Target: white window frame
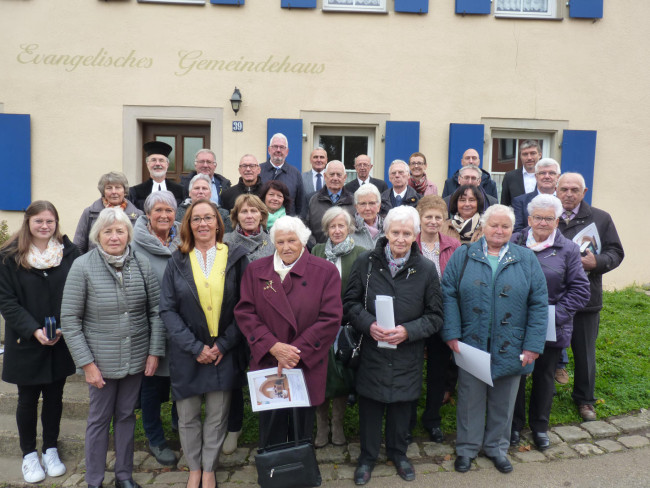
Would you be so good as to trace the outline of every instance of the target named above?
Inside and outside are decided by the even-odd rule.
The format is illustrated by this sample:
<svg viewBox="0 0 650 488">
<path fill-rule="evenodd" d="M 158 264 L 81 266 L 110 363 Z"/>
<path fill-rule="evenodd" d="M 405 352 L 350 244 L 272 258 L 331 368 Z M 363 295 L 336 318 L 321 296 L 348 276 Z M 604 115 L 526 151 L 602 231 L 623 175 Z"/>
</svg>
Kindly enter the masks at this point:
<svg viewBox="0 0 650 488">
<path fill-rule="evenodd" d="M 569 128 L 569 122 L 565 120 L 525 119 L 482 118 L 480 123 L 484 124 L 485 134 L 484 154 L 482 160 L 484 169 L 490 173 L 497 186 L 499 199 L 500 202 L 502 182 L 505 172 L 492 172 L 493 139 L 498 138 L 529 139 L 543 140 L 542 149 L 542 157 L 549 157 L 561 162 L 561 148 L 562 132 Z M 518 150 L 515 159 L 518 168 Z"/>
<path fill-rule="evenodd" d="M 369 153 L 373 167 L 370 175 L 380 175 L 383 180 L 384 168 L 384 151 L 386 145 L 382 144 L 386 130 L 386 121 L 390 120 L 390 114 L 386 113 L 327 112 L 323 111 L 308 111 L 300 111 L 300 117 L 303 121 L 303 127 L 307 130 L 303 135 L 303 155 L 307 155 L 303 159 L 303 171 L 311 169 L 309 158 L 312 150 L 318 146 L 315 134 L 316 128 L 327 127 L 345 129 L 351 129 L 358 128 L 366 130 L 370 129 L 374 132 L 373 141 L 373 151 Z"/>
<path fill-rule="evenodd" d="M 536 12 L 524 12 L 523 10 L 517 11 L 497 11 L 500 2 L 504 1 L 519 2 L 523 7 L 523 2 L 532 1 L 530 0 L 493 0 L 494 4 L 494 16 L 498 18 L 518 18 L 544 20 L 555 20 L 562 19 L 562 7 L 561 0 L 548 0 L 548 12 L 544 13 Z"/>
<path fill-rule="evenodd" d="M 336 3 L 344 0 L 322 0 L 322 11 L 354 12 L 371 13 L 387 13 L 386 0 L 378 0 L 378 5 L 367 5 L 365 4 L 367 0 L 348 0 L 352 4 L 344 4 Z"/>
<path fill-rule="evenodd" d="M 319 143 L 319 139 L 321 135 L 346 137 L 351 136 L 359 136 L 368 138 L 368 154 L 374 154 L 376 145 L 374 128 L 370 127 L 331 126 L 320 125 L 322 126 L 314 126 L 313 139 L 316 147 Z M 346 168 L 347 180 L 348 182 L 356 177 L 356 170 Z M 370 174 L 371 177 L 376 177 L 374 164 Z"/>
</svg>

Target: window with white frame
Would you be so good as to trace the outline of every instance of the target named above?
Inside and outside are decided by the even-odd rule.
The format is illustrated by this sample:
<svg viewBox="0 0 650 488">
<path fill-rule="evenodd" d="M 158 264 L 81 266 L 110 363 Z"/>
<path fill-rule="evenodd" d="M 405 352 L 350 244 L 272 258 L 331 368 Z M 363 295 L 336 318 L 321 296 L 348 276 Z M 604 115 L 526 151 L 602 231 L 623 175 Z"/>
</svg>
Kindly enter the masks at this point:
<svg viewBox="0 0 650 488">
<path fill-rule="evenodd" d="M 495 0 L 494 14 L 498 17 L 512 17 L 546 19 L 553 19 L 558 18 L 557 0 Z"/>
</svg>

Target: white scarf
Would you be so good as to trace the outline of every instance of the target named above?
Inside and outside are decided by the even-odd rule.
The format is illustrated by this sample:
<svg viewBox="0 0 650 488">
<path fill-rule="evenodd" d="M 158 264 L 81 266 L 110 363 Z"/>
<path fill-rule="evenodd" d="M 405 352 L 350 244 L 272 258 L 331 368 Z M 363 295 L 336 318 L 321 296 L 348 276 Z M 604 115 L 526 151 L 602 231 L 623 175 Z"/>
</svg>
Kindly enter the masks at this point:
<svg viewBox="0 0 650 488">
<path fill-rule="evenodd" d="M 32 243 L 28 252 L 27 259 L 28 264 L 33 268 L 41 270 L 43 269 L 47 269 L 59 266 L 62 260 L 64 245 L 52 237 L 48 242 L 47 248 L 42 252 Z"/>
<path fill-rule="evenodd" d="M 274 269 L 276 273 L 280 276 L 282 283 L 286 276 L 294 265 L 295 265 L 304 253 L 304 246 L 300 255 L 294 262 L 289 265 L 284 264 L 277 251 L 274 254 Z"/>
</svg>

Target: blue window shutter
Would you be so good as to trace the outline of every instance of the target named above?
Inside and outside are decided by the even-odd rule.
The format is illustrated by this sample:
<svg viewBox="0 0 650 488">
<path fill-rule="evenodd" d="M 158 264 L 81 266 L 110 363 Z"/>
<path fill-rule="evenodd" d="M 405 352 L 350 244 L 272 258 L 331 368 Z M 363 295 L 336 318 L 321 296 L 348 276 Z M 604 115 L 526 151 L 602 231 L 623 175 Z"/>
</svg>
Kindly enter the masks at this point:
<svg viewBox="0 0 650 488">
<path fill-rule="evenodd" d="M 589 130 L 563 130 L 562 152 L 561 169 L 562 173 L 571 172 L 575 172 L 579 173 L 584 177 L 587 188 L 592 189 L 594 172 L 597 132 Z M 585 201 L 590 204 L 593 191 L 588 191 L 585 197 Z"/>
<path fill-rule="evenodd" d="M 317 0 L 281 0 L 281 8 L 316 8 L 317 4 Z"/>
<path fill-rule="evenodd" d="M 491 0 L 456 0 L 455 9 L 455 13 L 464 15 L 467 14 L 478 14 L 489 15 L 491 12 Z"/>
<path fill-rule="evenodd" d="M 245 4 L 245 0 L 210 0 L 211 5 L 212 4 L 225 5 L 237 5 L 237 6 Z"/>
<path fill-rule="evenodd" d="M 420 122 L 414 121 L 386 121 L 385 151 L 385 181 L 389 183 L 388 170 L 391 162 L 396 159 L 400 159 L 407 162 L 411 154 L 419 151 Z"/>
<path fill-rule="evenodd" d="M 603 0 L 569 0 L 569 16 L 572 18 L 587 18 L 592 19 L 599 18 L 603 18 Z"/>
<path fill-rule="evenodd" d="M 451 123 L 449 133 L 448 166 L 448 177 L 451 177 L 461 166 L 461 161 L 463 153 L 468 149 L 472 148 L 476 150 L 481 158 L 483 157 L 484 134 L 484 124 L 463 124 Z M 483 165 L 481 161 L 481 168 Z"/>
<path fill-rule="evenodd" d="M 0 114 L 0 175 L 0 210 L 6 210 L 23 211 L 31 204 L 31 146 L 30 115 L 18 114 Z"/>
<path fill-rule="evenodd" d="M 302 172 L 302 138 L 303 130 L 302 119 L 273 119 L 267 119 L 267 136 L 265 148 L 268 150 L 269 141 L 272 136 L 277 133 L 282 133 L 287 137 L 288 141 L 289 153 L 287 157 L 287 162 Z M 268 159 L 268 151 L 267 153 L 267 161 Z"/>
<path fill-rule="evenodd" d="M 428 6 L 429 0 L 395 0 L 395 8 L 394 6 L 396 12 L 417 13 L 428 13 Z"/>
</svg>

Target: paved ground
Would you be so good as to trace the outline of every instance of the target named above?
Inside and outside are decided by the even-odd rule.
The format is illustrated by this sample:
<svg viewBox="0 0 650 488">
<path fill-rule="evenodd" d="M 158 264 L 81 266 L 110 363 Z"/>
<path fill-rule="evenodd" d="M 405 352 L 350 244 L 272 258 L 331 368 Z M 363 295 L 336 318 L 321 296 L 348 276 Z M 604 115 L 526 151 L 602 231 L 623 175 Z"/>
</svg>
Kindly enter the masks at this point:
<svg viewBox="0 0 650 488">
<path fill-rule="evenodd" d="M 395 468 L 385 463 L 385 456 L 376 467 L 369 486 L 381 487 L 408 486 L 412 488 L 443 484 L 447 488 L 472 485 L 507 487 L 650 487 L 650 411 L 642 410 L 639 414 L 574 425 L 554 427 L 550 434 L 553 447 L 542 453 L 525 444 L 511 451 L 510 456 L 515 468 L 514 473 L 507 475 L 498 473 L 487 458 L 479 457 L 469 473 L 461 474 L 453 472 L 454 445 L 418 441 L 409 447 L 409 456 L 415 464 L 417 479 L 411 483 L 403 482 L 395 473 Z M 324 487 L 331 488 L 353 486 L 354 461 L 359 451 L 359 444 L 351 443 L 348 447 L 338 448 L 331 446 L 317 450 Z M 163 468 L 146 452 L 138 451 L 135 455 L 134 479 L 142 485 L 150 485 L 155 488 L 184 488 L 187 478 L 182 458 L 177 468 Z M 254 449 L 239 448 L 233 455 L 221 457 L 217 479 L 221 488 L 238 488 L 257 485 L 254 463 Z M 58 478 L 47 478 L 40 486 L 85 487 L 83 453 L 75 449 L 62 455 L 69 472 Z M 20 470 L 21 459 L 18 453 L 2 451 L 0 458 L 0 486 L 11 487 L 35 486 L 24 483 Z M 113 485 L 112 456 L 110 452 L 104 484 L 107 488 Z"/>
</svg>

